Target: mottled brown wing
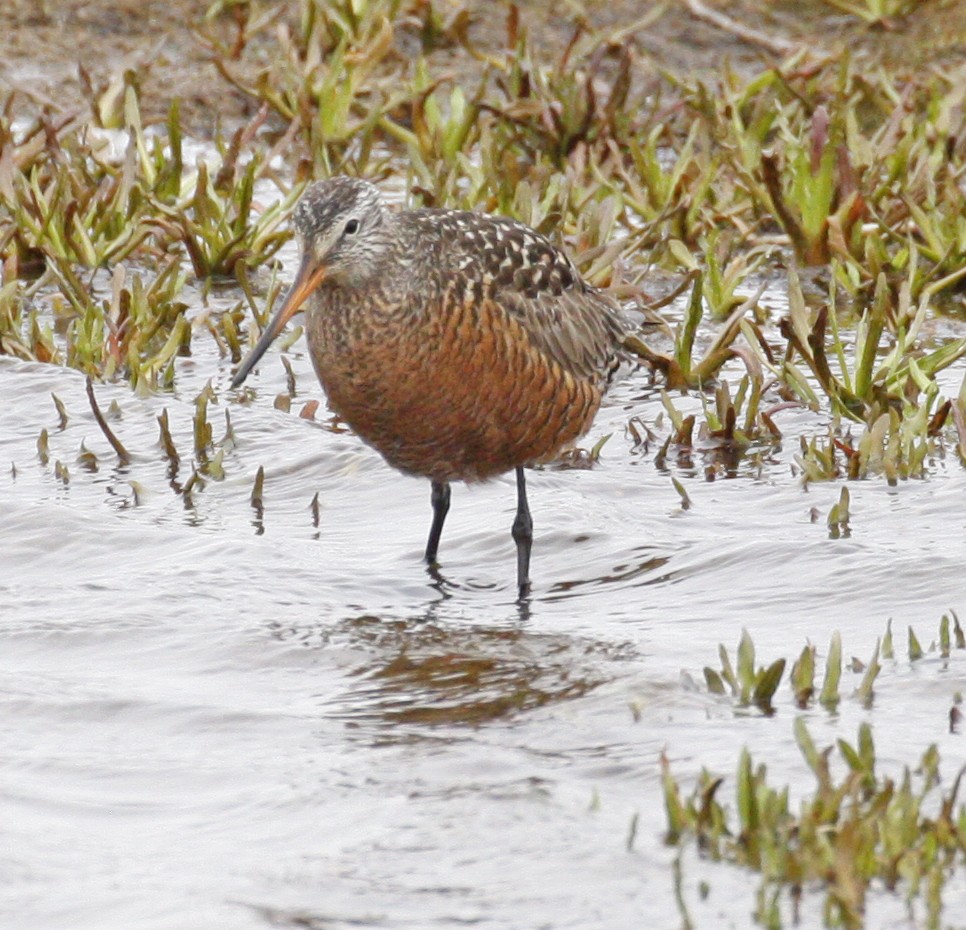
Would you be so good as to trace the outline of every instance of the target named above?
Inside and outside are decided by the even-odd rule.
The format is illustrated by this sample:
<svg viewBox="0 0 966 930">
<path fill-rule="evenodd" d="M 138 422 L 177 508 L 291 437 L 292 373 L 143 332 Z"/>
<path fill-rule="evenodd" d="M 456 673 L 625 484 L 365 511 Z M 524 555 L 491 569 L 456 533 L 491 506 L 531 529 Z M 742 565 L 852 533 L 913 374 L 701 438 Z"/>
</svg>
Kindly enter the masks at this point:
<svg viewBox="0 0 966 930">
<path fill-rule="evenodd" d="M 620 343 L 625 329 L 617 306 L 597 290 L 577 282 L 574 286 L 557 293 L 543 290 L 532 296 L 517 290 L 505 289 L 497 299 L 505 311 L 519 320 L 527 331 L 535 347 L 555 361 L 567 372 L 580 379 L 604 385 L 613 373 L 620 359 Z"/>
<path fill-rule="evenodd" d="M 521 323 L 535 347 L 576 378 L 603 386 L 620 360 L 620 343 L 626 327 L 617 304 L 600 291 L 585 283 L 569 257 L 540 233 L 510 218 L 461 211 L 425 210 L 414 214 L 433 223 L 441 245 L 437 258 L 465 286 L 494 301 L 503 311 Z"/>
</svg>

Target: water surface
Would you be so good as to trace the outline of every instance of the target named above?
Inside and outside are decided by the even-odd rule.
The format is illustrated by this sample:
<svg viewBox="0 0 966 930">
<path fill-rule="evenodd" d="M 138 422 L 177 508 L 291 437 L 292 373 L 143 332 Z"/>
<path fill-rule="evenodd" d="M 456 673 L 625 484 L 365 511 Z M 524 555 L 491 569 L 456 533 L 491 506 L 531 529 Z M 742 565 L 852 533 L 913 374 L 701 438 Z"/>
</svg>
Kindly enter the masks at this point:
<svg viewBox="0 0 966 930">
<path fill-rule="evenodd" d="M 842 486 L 803 483 L 793 466 L 798 434 L 822 423 L 809 412 L 790 408 L 775 415 L 789 442 L 741 460 L 730 476 L 707 481 L 703 453 L 658 467 L 654 454 L 667 432 L 659 390 L 642 370 L 616 385 L 584 446 L 611 434 L 593 468 L 549 467 L 527 473 L 535 530 L 532 598 L 524 608 L 515 602 L 512 477 L 454 491 L 436 578 L 420 561 L 430 518 L 429 483 L 397 475 L 344 428 L 333 424 L 300 340 L 290 355 L 298 389 L 288 414 L 272 406 L 288 387 L 277 349 L 268 354 L 244 392 L 229 392 L 230 364 L 198 337 L 193 358 L 180 360 L 175 392 L 139 399 L 124 385 L 97 385 L 99 404 L 121 411 L 111 424 L 134 458 L 121 466 L 90 414 L 81 374 L 0 357 L 0 491 L 4 549 L 0 583 L 0 819 L 5 827 L 0 913 L 5 925 L 34 928 L 493 928 L 679 927 L 671 864 L 677 853 L 662 844 L 661 753 L 687 786 L 704 766 L 730 779 L 742 745 L 768 764 L 774 782 L 804 792 L 813 785 L 791 735 L 796 710 L 784 685 L 773 718 L 746 712 L 694 685 L 723 642 L 734 648 L 743 627 L 753 635 L 762 663 L 842 633 L 845 654 L 868 659 L 891 616 L 900 642 L 909 623 L 928 641 L 944 610 L 966 611 L 962 585 L 966 475 L 951 453 L 925 480 L 852 482 L 850 534 L 831 540 L 825 519 Z M 871 710 L 846 697 L 835 715 L 817 709 L 804 714 L 817 742 L 852 739 L 861 720 L 872 723 L 882 771 L 896 773 L 937 742 L 949 778 L 963 757 L 962 737 L 948 734 L 948 707 L 966 684 L 962 656 L 885 663 Z M 728 866 L 710 866 L 688 850 L 683 859 L 683 890 L 696 926 L 749 927 L 757 879 Z M 229 410 L 234 444 L 224 457 L 225 476 L 184 497 L 175 491 L 190 477 L 194 399 L 209 378 L 218 396 L 208 413 L 220 440 Z M 900 898 L 877 892 L 870 902 L 869 927 L 913 927 Z M 163 408 L 183 461 L 175 475 L 157 440 Z M 639 448 L 625 426 L 634 415 L 656 431 L 659 440 Z M 949 886 L 947 916 L 953 926 L 966 910 L 966 891 Z M 802 927 L 821 926 L 820 898 L 806 896 Z M 259 465 L 265 473 L 261 510 L 250 499 Z M 40 429 L 49 430 L 49 462 L 37 459 Z M 51 391 L 64 402 L 70 419 L 60 430 Z M 310 400 L 322 400 L 314 421 L 296 415 Z M 683 481 L 692 505 L 685 511 L 671 476 Z M 77 459 L 82 446 L 96 455 L 96 471 Z M 844 694 L 859 678 L 845 671 Z"/>
</svg>

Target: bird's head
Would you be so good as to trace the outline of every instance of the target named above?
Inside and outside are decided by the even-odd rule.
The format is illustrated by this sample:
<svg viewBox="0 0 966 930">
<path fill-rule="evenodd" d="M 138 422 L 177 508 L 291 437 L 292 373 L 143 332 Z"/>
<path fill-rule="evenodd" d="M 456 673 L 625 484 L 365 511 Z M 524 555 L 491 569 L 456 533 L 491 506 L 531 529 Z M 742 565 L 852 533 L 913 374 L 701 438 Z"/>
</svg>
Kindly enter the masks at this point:
<svg viewBox="0 0 966 930">
<path fill-rule="evenodd" d="M 391 216 L 378 189 L 368 182 L 357 178 L 337 177 L 313 184 L 305 191 L 294 212 L 293 219 L 302 247 L 302 269 L 317 277 L 312 279 L 316 285 L 325 279 L 347 286 L 358 286 L 374 273 L 381 257 L 390 245 Z"/>
<path fill-rule="evenodd" d="M 301 263 L 294 282 L 256 345 L 240 366 L 232 382 L 232 388 L 240 385 L 289 320 L 316 289 L 326 281 L 338 286 L 359 287 L 379 273 L 380 260 L 391 247 L 392 214 L 388 210 L 378 189 L 368 182 L 355 178 L 337 177 L 309 185 L 295 208 L 293 220 L 301 245 Z"/>
</svg>

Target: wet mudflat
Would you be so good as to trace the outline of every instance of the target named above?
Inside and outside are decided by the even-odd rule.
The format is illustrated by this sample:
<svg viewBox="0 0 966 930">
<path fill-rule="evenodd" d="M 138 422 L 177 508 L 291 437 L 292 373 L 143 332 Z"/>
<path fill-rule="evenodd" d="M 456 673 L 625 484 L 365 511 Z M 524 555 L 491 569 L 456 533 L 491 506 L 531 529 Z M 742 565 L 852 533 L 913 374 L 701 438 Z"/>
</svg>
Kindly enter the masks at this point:
<svg viewBox="0 0 966 930">
<path fill-rule="evenodd" d="M 523 9 L 553 68 L 540 70 L 514 14 L 469 30 L 474 53 L 503 54 L 503 38 L 519 38 L 518 53 L 493 66 L 509 99 L 462 110 L 483 67 L 467 46 L 457 8 L 407 2 L 295 5 L 286 20 L 288 59 L 271 44 L 283 33 L 247 3 L 248 19 L 211 7 L 226 46 L 195 48 L 165 25 L 154 81 L 88 87 L 39 67 L 33 39 L 50 39 L 59 23 L 16 3 L 19 31 L 4 76 L 20 86 L 33 73 L 116 125 L 76 127 L 11 105 L 0 120 L 0 922 L 15 928 L 966 927 L 962 856 L 925 870 L 904 856 L 915 834 L 884 830 L 887 861 L 866 891 L 843 840 L 831 874 L 802 880 L 712 861 L 717 836 L 678 830 L 667 802 L 671 777 L 688 798 L 705 771 L 724 780 L 712 795 L 728 812 L 731 835 L 759 836 L 735 825 L 768 820 L 764 795 L 752 814 L 738 786 L 744 748 L 794 810 L 815 792 L 802 722 L 857 809 L 875 790 L 899 797 L 931 746 L 941 772 L 920 834 L 966 833 L 960 797 L 941 818 L 964 756 L 960 723 L 966 650 L 942 634 L 966 615 L 966 376 L 959 197 L 965 138 L 957 71 L 962 10 L 872 22 L 860 42 L 932 51 L 949 74 L 796 59 L 746 86 L 726 68 L 710 96 L 697 84 L 620 95 L 623 63 L 691 54 L 682 71 L 720 66 L 723 49 L 753 75 L 764 52 L 737 21 L 723 31 L 699 17 L 703 4 L 596 45 L 540 7 Z M 652 365 L 641 362 L 609 394 L 579 452 L 527 474 L 535 529 L 532 596 L 519 604 L 511 526 L 513 478 L 454 489 L 436 575 L 421 560 L 430 521 L 429 484 L 393 472 L 329 413 L 301 337 L 278 341 L 241 391 L 228 388 L 239 353 L 296 266 L 270 211 L 305 176 L 339 170 L 384 176 L 379 184 L 405 198 L 523 214 L 578 252 L 582 270 L 667 324 L 642 333 Z M 314 71 L 292 12 L 315 10 L 313 42 L 352 42 L 346 127 L 313 116 L 333 48 Z M 747 630 L 760 668 L 785 658 L 787 667 L 775 694 L 716 694 L 723 643 L 745 684 L 738 642 Z M 137 50 L 147 42 L 122 3 L 78 4 L 77 47 L 101 49 L 116 31 Z M 825 47 L 850 18 L 817 2 L 760 24 L 798 44 L 811 29 Z M 306 69 L 295 115 L 252 76 L 266 62 Z M 466 67 L 462 104 L 448 77 L 434 89 L 404 64 L 422 46 L 433 67 Z M 247 127 L 234 154 L 204 135 L 208 107 Z M 585 5 L 602 36 L 642 15 L 637 4 Z M 185 94 L 185 76 L 217 60 L 236 83 L 211 81 L 210 94 Z M 839 744 L 874 734 L 875 779 Z M 821 676 L 842 637 L 842 681 L 832 688 Z M 815 689 L 791 666 L 814 645 Z M 123 459 L 94 418 L 85 375 Z M 398 16 L 394 55 L 387 53 L 388 11 Z M 716 339 L 729 351 L 699 372 Z M 164 5 L 183 25 L 197 12 Z"/>
</svg>

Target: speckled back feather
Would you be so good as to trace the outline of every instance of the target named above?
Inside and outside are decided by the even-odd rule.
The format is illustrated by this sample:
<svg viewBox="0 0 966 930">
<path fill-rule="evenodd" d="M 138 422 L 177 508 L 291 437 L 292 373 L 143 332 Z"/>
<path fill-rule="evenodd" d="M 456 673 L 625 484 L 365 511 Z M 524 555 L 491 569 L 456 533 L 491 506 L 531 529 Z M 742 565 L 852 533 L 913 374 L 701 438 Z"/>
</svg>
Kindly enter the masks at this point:
<svg viewBox="0 0 966 930">
<path fill-rule="evenodd" d="M 522 324 L 536 349 L 546 353 L 575 377 L 608 381 L 620 358 L 619 346 L 626 327 L 616 303 L 601 291 L 585 282 L 568 256 L 543 235 L 513 219 L 464 211 L 424 209 L 401 214 L 402 223 L 412 228 L 418 241 L 439 243 L 434 255 L 439 275 L 455 275 L 468 289 L 471 299 L 491 298 Z"/>
</svg>

